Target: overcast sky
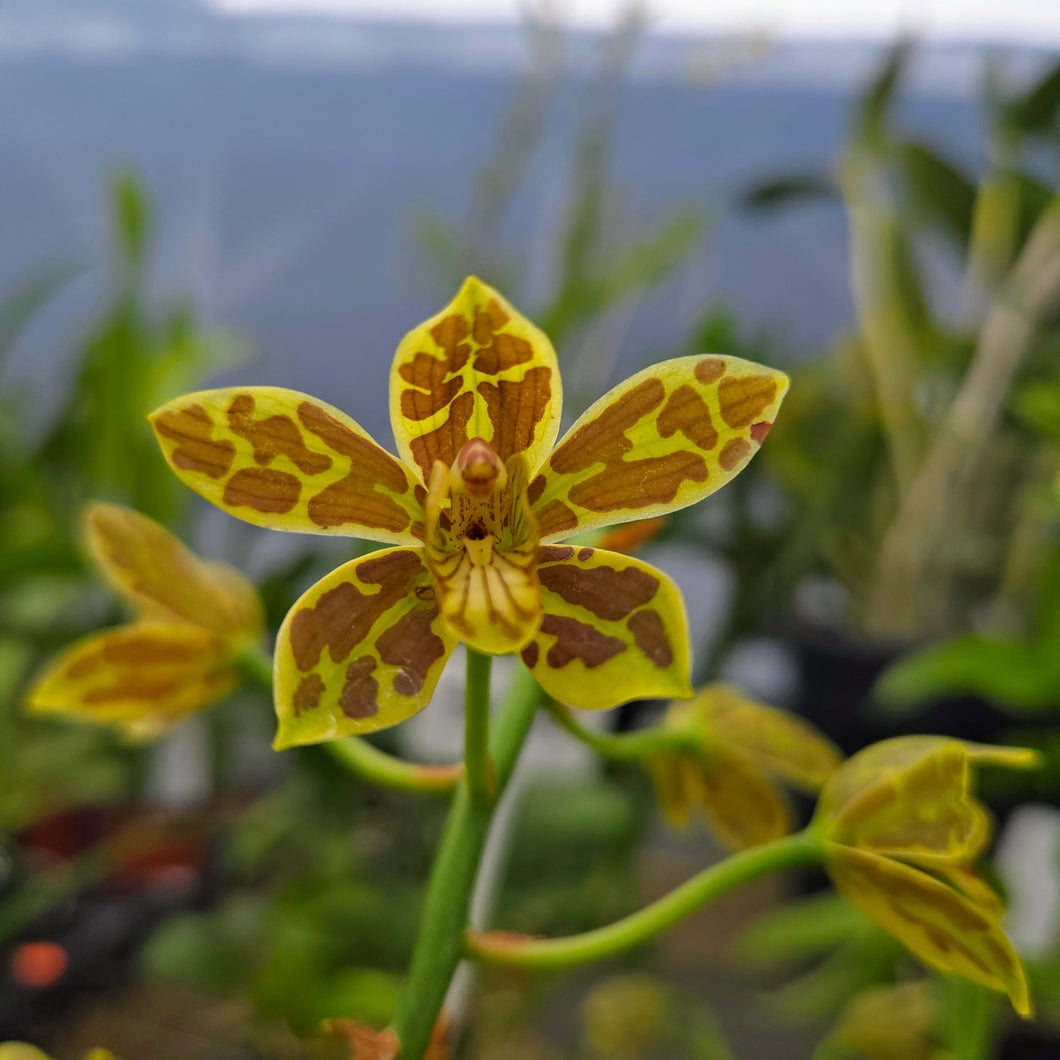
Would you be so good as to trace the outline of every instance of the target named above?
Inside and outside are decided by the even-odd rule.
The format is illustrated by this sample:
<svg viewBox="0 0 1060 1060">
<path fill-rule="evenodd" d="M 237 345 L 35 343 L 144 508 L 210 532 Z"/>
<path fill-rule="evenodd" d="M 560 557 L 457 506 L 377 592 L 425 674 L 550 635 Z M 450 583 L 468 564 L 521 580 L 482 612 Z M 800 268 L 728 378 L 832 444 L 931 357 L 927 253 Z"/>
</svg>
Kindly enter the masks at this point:
<svg viewBox="0 0 1060 1060">
<path fill-rule="evenodd" d="M 723 0 L 649 0 L 647 6 L 657 30 L 671 32 L 746 32 L 766 29 L 780 35 L 826 37 L 863 36 L 890 36 L 902 31 L 934 39 L 991 40 L 1060 46 L 1060 0 Z M 524 0 L 208 0 L 214 7 L 231 12 L 295 11 L 309 13 L 343 13 L 392 18 L 415 18 L 449 22 L 470 21 L 514 21 L 529 4 Z M 564 21 L 589 28 L 613 23 L 616 11 L 628 5 L 622 0 L 568 0 L 549 5 L 564 12 Z"/>
</svg>

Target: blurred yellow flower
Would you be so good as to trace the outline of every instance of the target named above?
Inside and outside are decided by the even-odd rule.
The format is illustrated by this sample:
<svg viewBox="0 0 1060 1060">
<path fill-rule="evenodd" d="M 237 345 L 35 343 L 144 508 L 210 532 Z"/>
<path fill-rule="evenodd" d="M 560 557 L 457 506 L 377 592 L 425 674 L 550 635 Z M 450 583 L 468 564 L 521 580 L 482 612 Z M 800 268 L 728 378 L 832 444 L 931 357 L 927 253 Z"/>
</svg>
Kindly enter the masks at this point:
<svg viewBox="0 0 1060 1060">
<path fill-rule="evenodd" d="M 860 993 L 846 1006 L 833 1030 L 814 1054 L 814 1060 L 829 1060 L 836 1057 L 857 1057 L 866 1060 L 944 1060 L 945 1054 L 938 1045 L 936 1035 L 941 1014 L 941 1009 L 935 984 L 927 980 L 874 987 Z"/>
<path fill-rule="evenodd" d="M 947 737 L 909 736 L 884 741 L 853 756 L 824 786 L 813 826 L 824 841 L 828 870 L 841 894 L 928 964 L 1008 994 L 1017 1013 L 1028 1017 L 1032 1010 L 1025 976 L 1015 951 L 999 925 L 1003 909 L 999 899 L 971 868 L 991 836 L 987 811 L 970 793 L 971 768 L 981 763 L 1019 768 L 1032 767 L 1038 759 L 1034 751 L 971 744 Z"/>
<path fill-rule="evenodd" d="M 677 828 L 686 825 L 693 810 L 699 810 L 720 840 L 730 848 L 741 849 L 777 839 L 791 830 L 788 804 L 771 779 L 780 778 L 794 787 L 816 793 L 841 763 L 840 752 L 808 722 L 788 712 L 752 701 L 730 685 L 714 684 L 702 688 L 691 701 L 670 705 L 663 723 L 664 730 L 688 736 L 682 747 L 650 753 L 646 759 L 665 816 Z"/>
<path fill-rule="evenodd" d="M 52 1060 L 49 1056 L 34 1046 L 25 1043 L 15 1042 L 0 1043 L 0 1060 Z M 84 1060 L 118 1060 L 113 1054 L 105 1049 L 95 1048 L 85 1055 Z"/>
<path fill-rule="evenodd" d="M 161 525 L 133 510 L 108 503 L 94 503 L 87 508 L 84 520 L 86 540 L 96 565 L 114 588 L 137 612 L 134 622 L 79 639 L 49 665 L 28 694 L 28 704 L 35 712 L 68 714 L 81 720 L 118 725 L 134 738 L 148 738 L 229 692 L 239 683 L 238 655 L 263 635 L 263 613 L 255 589 L 239 572 L 225 565 L 199 559 Z"/>
</svg>

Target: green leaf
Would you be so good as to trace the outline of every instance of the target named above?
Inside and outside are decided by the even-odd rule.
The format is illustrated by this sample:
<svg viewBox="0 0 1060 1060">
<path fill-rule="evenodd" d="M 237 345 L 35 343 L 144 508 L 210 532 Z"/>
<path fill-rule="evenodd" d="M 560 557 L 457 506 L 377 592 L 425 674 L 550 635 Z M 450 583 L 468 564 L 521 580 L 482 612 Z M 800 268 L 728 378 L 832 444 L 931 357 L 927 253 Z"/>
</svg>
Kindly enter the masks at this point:
<svg viewBox="0 0 1060 1060">
<path fill-rule="evenodd" d="M 1011 129 L 1023 134 L 1038 134 L 1048 132 L 1055 128 L 1060 107 L 1060 62 L 1056 62 L 1021 96 L 1008 104 L 1004 111 L 1003 121 Z"/>
<path fill-rule="evenodd" d="M 838 190 L 833 179 L 826 173 L 801 173 L 772 178 L 753 184 L 738 197 L 737 204 L 740 209 L 763 212 L 793 205 L 825 201 L 833 202 L 838 200 Z"/>
<path fill-rule="evenodd" d="M 868 144 L 881 145 L 885 137 L 886 124 L 896 91 L 903 75 L 912 50 L 909 40 L 900 40 L 891 47 L 879 71 L 857 103 L 854 126 L 857 139 Z"/>
<path fill-rule="evenodd" d="M 801 900 L 789 902 L 761 916 L 740 935 L 733 948 L 734 955 L 741 966 L 751 969 L 773 969 L 780 964 L 819 956 L 833 949 L 866 923 L 864 915 L 833 891 Z"/>
<path fill-rule="evenodd" d="M 905 182 L 913 209 L 928 222 L 944 233 L 960 248 L 966 247 L 970 234 L 975 204 L 976 190 L 971 180 L 929 145 L 913 141 L 906 141 L 896 147 L 896 159 Z"/>
<path fill-rule="evenodd" d="M 111 188 L 113 219 L 116 245 L 121 253 L 123 265 L 133 274 L 142 268 L 146 254 L 150 217 L 146 196 L 137 176 L 131 172 L 123 172 L 114 177 Z"/>
<path fill-rule="evenodd" d="M 1060 661 L 1053 653 L 1041 651 L 1036 645 L 1009 640 L 993 640 L 973 635 L 944 642 L 907 657 L 886 671 L 876 686 L 875 693 L 880 703 L 894 713 L 909 713 L 934 697 L 965 694 L 977 694 L 996 701 L 1015 711 L 1033 712 L 1054 707 L 1060 699 Z"/>
<path fill-rule="evenodd" d="M 48 301 L 64 286 L 82 271 L 82 266 L 69 263 L 59 263 L 35 270 L 14 285 L 0 304 L 0 370 L 9 355 L 20 334 L 41 308 Z"/>
</svg>

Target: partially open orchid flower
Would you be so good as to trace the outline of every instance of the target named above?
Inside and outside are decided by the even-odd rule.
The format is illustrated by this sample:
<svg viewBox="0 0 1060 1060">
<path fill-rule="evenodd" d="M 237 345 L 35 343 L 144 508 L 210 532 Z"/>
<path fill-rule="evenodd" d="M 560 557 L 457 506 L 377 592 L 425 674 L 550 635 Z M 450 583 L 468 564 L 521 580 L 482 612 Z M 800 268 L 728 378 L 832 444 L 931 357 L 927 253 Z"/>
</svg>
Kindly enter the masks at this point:
<svg viewBox="0 0 1060 1060">
<path fill-rule="evenodd" d="M 1036 764 L 1034 751 L 977 745 L 945 737 L 907 735 L 874 745 L 851 757 L 823 788 L 815 820 L 825 843 L 828 870 L 840 892 L 928 964 L 1008 994 L 1016 1011 L 1026 1017 L 1032 1012 L 1027 985 L 1018 957 L 999 924 L 1003 910 L 1000 900 L 971 867 L 990 838 L 987 810 L 970 794 L 971 768 L 981 763 L 1023 768 Z"/>
<path fill-rule="evenodd" d="M 754 702 L 729 685 L 715 684 L 702 688 L 691 701 L 671 704 L 663 723 L 665 729 L 687 735 L 687 746 L 651 753 L 647 760 L 665 816 L 675 827 L 685 826 L 694 810 L 700 812 L 720 841 L 732 849 L 744 849 L 787 835 L 791 824 L 787 802 L 772 780 L 780 779 L 797 788 L 817 792 L 842 762 L 838 750 L 808 722 L 786 711 Z"/>
<path fill-rule="evenodd" d="M 135 738 L 148 738 L 226 694 L 239 683 L 238 655 L 262 637 L 263 615 L 255 589 L 239 572 L 225 565 L 199 559 L 162 526 L 137 511 L 111 504 L 95 503 L 87 507 L 84 522 L 86 540 L 97 567 L 137 614 L 133 622 L 83 638 L 72 645 L 46 669 L 28 695 L 29 707 L 38 712 L 69 714 L 85 721 L 116 724 Z"/>
<path fill-rule="evenodd" d="M 684 696 L 690 692 L 688 635 L 681 596 L 669 578 L 643 562 L 604 550 L 555 544 L 581 531 L 664 514 L 704 498 L 736 475 L 754 455 L 770 427 L 788 384 L 784 374 L 735 358 L 708 356 L 670 360 L 636 374 L 588 409 L 554 449 L 561 414 L 561 386 L 555 354 L 548 338 L 493 290 L 472 277 L 443 311 L 409 333 L 398 347 L 391 374 L 390 410 L 400 461 L 379 447 L 353 420 L 329 405 L 296 392 L 273 388 L 232 388 L 191 394 L 171 402 L 150 417 L 160 444 L 176 473 L 203 496 L 237 517 L 273 529 L 358 536 L 397 546 L 342 565 L 311 588 L 293 607 L 279 632 L 275 660 L 278 748 L 378 730 L 404 720 L 426 706 L 447 659 L 460 639 L 481 653 L 518 653 L 547 693 L 569 706 L 604 709 L 638 697 Z"/>
</svg>

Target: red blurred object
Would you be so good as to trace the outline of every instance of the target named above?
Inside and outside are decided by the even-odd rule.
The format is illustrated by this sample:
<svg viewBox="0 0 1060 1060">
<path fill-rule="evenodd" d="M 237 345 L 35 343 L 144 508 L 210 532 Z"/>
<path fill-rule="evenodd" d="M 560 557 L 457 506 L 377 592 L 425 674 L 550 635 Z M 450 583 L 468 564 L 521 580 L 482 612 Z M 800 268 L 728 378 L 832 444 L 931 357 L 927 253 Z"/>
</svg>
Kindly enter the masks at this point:
<svg viewBox="0 0 1060 1060">
<path fill-rule="evenodd" d="M 63 947 L 53 942 L 37 941 L 22 944 L 13 953 L 10 960 L 10 972 L 13 979 L 21 986 L 32 989 L 43 989 L 54 985 L 64 977 L 69 967 L 68 955 Z"/>
</svg>

